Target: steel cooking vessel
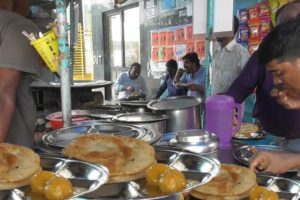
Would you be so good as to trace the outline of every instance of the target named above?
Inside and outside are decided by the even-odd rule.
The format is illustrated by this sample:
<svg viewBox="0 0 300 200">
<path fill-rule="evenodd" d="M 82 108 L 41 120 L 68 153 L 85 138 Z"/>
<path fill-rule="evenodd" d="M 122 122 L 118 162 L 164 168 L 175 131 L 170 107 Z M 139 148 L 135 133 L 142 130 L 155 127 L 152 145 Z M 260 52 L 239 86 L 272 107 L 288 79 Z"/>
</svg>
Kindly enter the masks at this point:
<svg viewBox="0 0 300 200">
<path fill-rule="evenodd" d="M 187 151 L 192 152 L 214 158 L 218 158 L 219 144 L 219 140 L 217 136 L 213 133 L 200 129 L 194 129 L 190 130 L 187 130 L 179 131 L 175 133 L 165 134 L 155 145 L 161 148 L 173 149 L 181 151 Z"/>
<path fill-rule="evenodd" d="M 182 130 L 193 129 L 197 129 L 201 128 L 201 119 L 202 99 L 189 96 L 180 96 L 176 97 L 171 97 L 164 99 L 151 101 L 146 106 L 156 113 L 165 114 L 169 116 L 169 118 L 167 121 L 167 125 L 166 132 L 174 132 Z"/>
<path fill-rule="evenodd" d="M 146 100 L 135 100 L 131 101 L 120 101 L 120 103 L 124 112 L 137 112 L 142 113 L 147 112 L 151 112 L 151 108 L 150 110 L 147 106 L 147 104 L 150 102 Z"/>
<path fill-rule="evenodd" d="M 137 112 L 134 113 L 127 113 L 119 114 L 113 117 L 114 122 L 115 121 L 133 124 L 139 125 L 145 128 L 149 129 L 153 131 L 158 131 L 163 134 L 164 133 L 166 132 L 166 122 L 169 116 L 165 115 L 152 113 L 146 112 L 141 113 Z"/>
</svg>

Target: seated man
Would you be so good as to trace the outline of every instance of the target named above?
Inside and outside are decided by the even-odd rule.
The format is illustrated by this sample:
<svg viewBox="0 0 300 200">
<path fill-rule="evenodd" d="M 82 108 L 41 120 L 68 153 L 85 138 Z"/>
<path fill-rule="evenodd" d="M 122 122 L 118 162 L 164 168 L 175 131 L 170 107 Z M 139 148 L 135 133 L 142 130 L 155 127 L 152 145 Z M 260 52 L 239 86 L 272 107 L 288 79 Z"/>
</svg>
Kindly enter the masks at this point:
<svg viewBox="0 0 300 200">
<path fill-rule="evenodd" d="M 205 81 L 205 70 L 200 64 L 198 56 L 195 52 L 190 52 L 192 53 L 188 53 L 182 58 L 184 62 L 184 69 L 178 69 L 176 74 L 175 76 L 174 85 L 177 87 L 186 87 L 188 90 L 187 96 L 202 97 L 203 97 L 204 93 Z"/>
<path fill-rule="evenodd" d="M 133 63 L 131 66 L 130 70 L 127 72 L 120 73 L 114 85 L 115 93 L 120 96 L 118 96 L 118 99 L 124 99 L 128 97 L 133 96 L 146 97 L 148 92 L 145 81 L 140 75 L 141 71 L 141 65 L 138 63 Z"/>
<path fill-rule="evenodd" d="M 173 84 L 174 78 L 177 71 L 178 67 L 176 60 L 171 59 L 166 63 L 167 73 L 167 74 L 164 80 L 164 81 L 156 93 L 156 94 L 154 97 L 154 99 L 158 99 L 167 89 L 168 93 L 167 97 L 185 95 L 186 93 L 184 90 L 184 88 L 176 88 Z"/>
</svg>

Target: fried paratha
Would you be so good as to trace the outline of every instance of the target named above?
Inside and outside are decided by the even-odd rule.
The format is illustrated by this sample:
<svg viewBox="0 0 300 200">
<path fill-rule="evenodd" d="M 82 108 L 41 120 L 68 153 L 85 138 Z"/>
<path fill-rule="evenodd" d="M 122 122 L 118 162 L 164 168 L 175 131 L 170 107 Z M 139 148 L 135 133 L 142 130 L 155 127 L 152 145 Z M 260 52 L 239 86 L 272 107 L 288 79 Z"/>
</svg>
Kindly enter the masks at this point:
<svg viewBox="0 0 300 200">
<path fill-rule="evenodd" d="M 3 190 L 15 188 L 29 184 L 32 176 L 37 172 L 41 170 L 40 163 L 40 157 L 34 152 L 29 148 L 17 145 L 5 143 L 0 143 L 0 190 Z"/>
<path fill-rule="evenodd" d="M 249 123 L 243 123 L 240 128 L 240 129 L 235 135 L 235 137 L 242 138 L 249 138 L 254 137 L 250 134 L 253 133 L 257 133 L 259 131 L 259 127 L 255 124 Z"/>
<path fill-rule="evenodd" d="M 131 138 L 125 137 L 97 134 L 87 134 L 74 139 L 74 140 L 65 147 L 63 151 L 67 156 L 78 159 L 93 163 L 97 163 L 101 164 L 105 166 L 109 169 L 110 178 L 110 182 L 122 182 L 140 178 L 145 176 L 145 172 L 148 167 L 156 162 L 155 157 L 155 152 L 152 146 L 147 143 L 143 141 Z"/>
<path fill-rule="evenodd" d="M 193 190 L 190 194 L 194 197 L 205 200 L 235 200 L 244 198 L 248 196 L 251 189 L 257 185 L 256 180 L 256 174 L 249 169 L 245 167 L 240 166 L 231 164 L 222 164 L 220 174 L 214 178 L 206 184 L 198 187 Z"/>
</svg>

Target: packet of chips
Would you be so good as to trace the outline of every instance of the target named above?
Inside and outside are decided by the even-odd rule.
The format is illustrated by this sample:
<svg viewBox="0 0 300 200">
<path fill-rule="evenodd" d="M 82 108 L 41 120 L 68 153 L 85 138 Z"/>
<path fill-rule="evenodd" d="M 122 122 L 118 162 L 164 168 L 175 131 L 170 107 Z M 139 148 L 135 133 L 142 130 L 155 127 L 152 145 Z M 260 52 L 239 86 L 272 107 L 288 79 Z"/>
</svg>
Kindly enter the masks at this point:
<svg viewBox="0 0 300 200">
<path fill-rule="evenodd" d="M 244 9 L 240 9 L 239 12 L 239 22 L 240 26 L 242 24 L 247 24 L 248 22 L 248 18 L 249 18 L 247 9 L 245 7 Z"/>
<path fill-rule="evenodd" d="M 249 30 L 247 25 L 240 25 L 238 35 L 238 41 L 242 43 L 247 43 L 249 38 Z"/>
</svg>

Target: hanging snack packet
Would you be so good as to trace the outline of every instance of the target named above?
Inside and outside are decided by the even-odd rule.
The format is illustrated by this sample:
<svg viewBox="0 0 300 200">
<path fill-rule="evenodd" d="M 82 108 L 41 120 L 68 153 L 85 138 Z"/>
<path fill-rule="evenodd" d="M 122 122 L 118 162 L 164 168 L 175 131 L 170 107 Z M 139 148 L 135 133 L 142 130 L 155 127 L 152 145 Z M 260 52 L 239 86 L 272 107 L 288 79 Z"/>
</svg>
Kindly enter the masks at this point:
<svg viewBox="0 0 300 200">
<path fill-rule="evenodd" d="M 264 1 L 260 3 L 258 3 L 259 11 L 259 15 L 260 17 L 265 16 L 270 16 L 269 6 L 270 6 L 268 1 Z"/>
<path fill-rule="evenodd" d="M 260 19 L 256 19 L 254 20 L 249 20 L 248 23 L 249 28 L 250 40 L 260 40 Z"/>
<path fill-rule="evenodd" d="M 260 40 L 250 40 L 248 44 L 248 50 L 250 54 L 252 54 L 258 49 L 260 42 Z"/>
<path fill-rule="evenodd" d="M 261 24 L 260 29 L 260 34 L 267 34 L 271 29 L 271 20 L 270 16 L 264 16 L 266 17 L 261 17 L 260 24 Z"/>
<path fill-rule="evenodd" d="M 240 9 L 239 12 L 239 24 L 247 24 L 248 22 L 248 18 L 249 18 L 247 9 L 245 7 L 244 9 Z"/>
<path fill-rule="evenodd" d="M 249 16 L 249 20 L 254 20 L 258 18 L 259 18 L 259 13 L 257 4 L 255 4 L 255 6 L 249 8 L 248 10 Z"/>
<path fill-rule="evenodd" d="M 249 35 L 249 30 L 247 25 L 242 25 L 239 27 L 238 38 L 238 42 L 245 43 L 249 42 L 248 41 Z"/>
</svg>

